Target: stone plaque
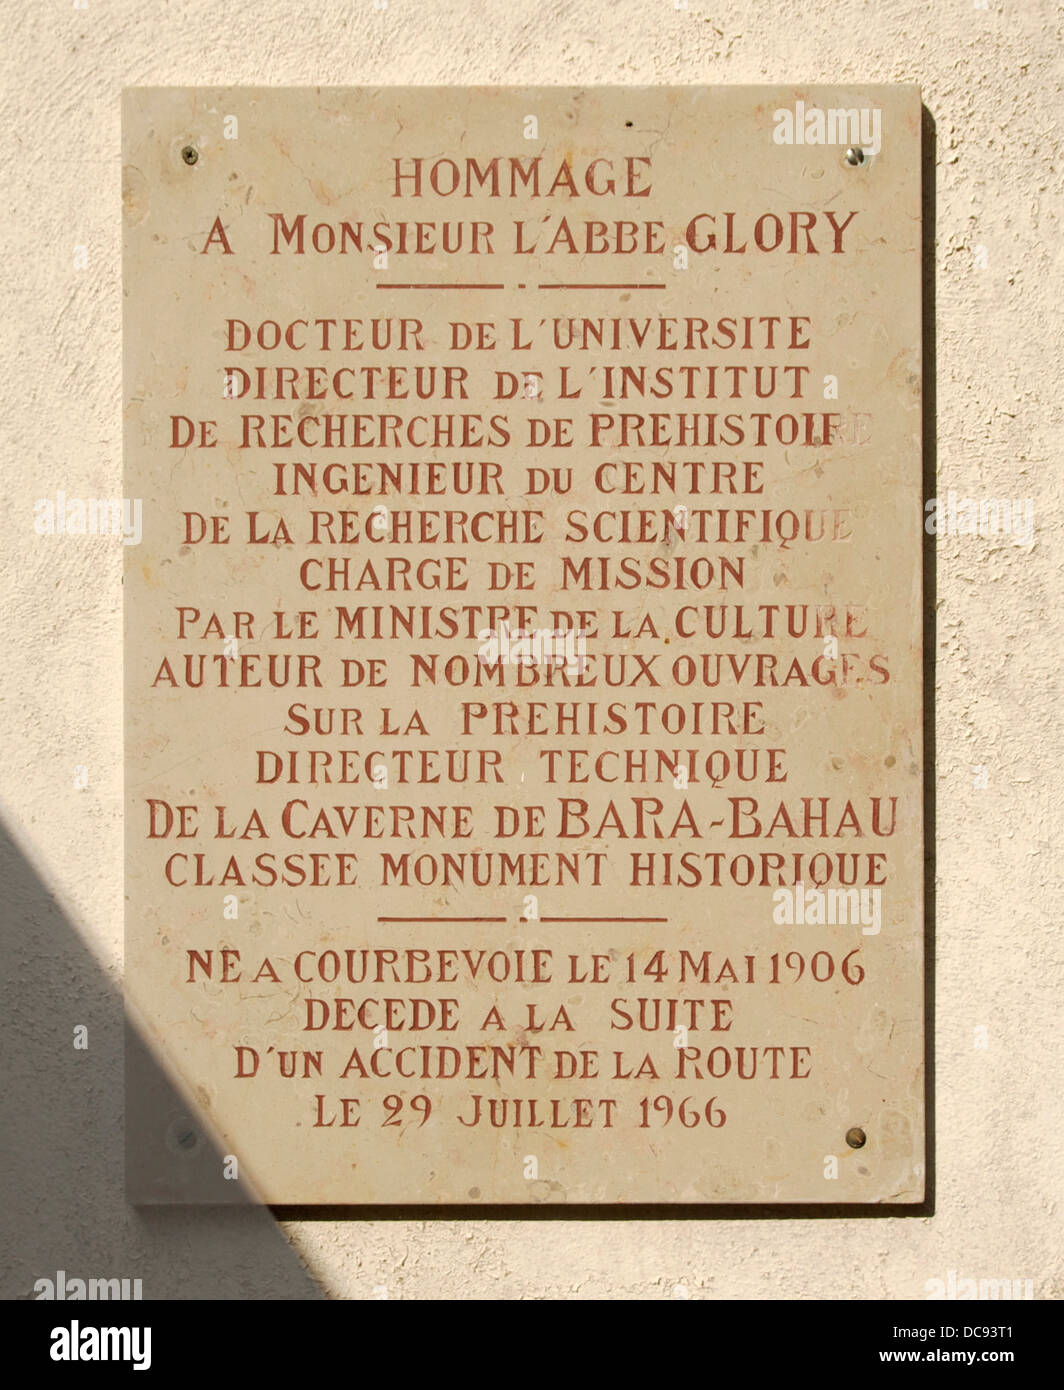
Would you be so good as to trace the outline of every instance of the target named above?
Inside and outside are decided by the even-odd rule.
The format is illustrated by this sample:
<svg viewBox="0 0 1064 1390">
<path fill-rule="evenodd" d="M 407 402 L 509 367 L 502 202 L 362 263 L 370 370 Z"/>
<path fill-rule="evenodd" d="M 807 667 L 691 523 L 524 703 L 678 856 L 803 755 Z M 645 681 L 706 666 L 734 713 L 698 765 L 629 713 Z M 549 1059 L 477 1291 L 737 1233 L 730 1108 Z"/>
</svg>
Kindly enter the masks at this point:
<svg viewBox="0 0 1064 1390">
<path fill-rule="evenodd" d="M 920 96 L 914 87 L 690 89 L 129 89 L 124 102 L 125 488 L 134 526 L 126 552 L 127 986 L 131 1019 L 165 1086 L 129 1067 L 129 1188 L 140 1201 L 253 1196 L 274 1204 L 920 1203 L 924 1190 Z"/>
</svg>

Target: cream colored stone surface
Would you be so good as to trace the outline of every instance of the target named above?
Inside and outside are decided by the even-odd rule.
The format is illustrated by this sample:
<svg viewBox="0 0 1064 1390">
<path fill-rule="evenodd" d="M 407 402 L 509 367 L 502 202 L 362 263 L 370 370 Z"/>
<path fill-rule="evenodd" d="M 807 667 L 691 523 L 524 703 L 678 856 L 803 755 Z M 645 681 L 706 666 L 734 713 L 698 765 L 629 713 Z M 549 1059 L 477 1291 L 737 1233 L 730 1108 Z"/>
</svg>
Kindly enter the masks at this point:
<svg viewBox="0 0 1064 1390">
<path fill-rule="evenodd" d="M 667 1298 L 681 1285 L 693 1298 L 921 1298 L 934 1277 L 1032 1278 L 1037 1298 L 1064 1292 L 1060 1251 L 1059 930 L 1054 911 L 1059 842 L 1059 561 L 1050 548 L 1060 497 L 1061 198 L 1060 189 L 1061 18 L 1051 3 L 791 6 L 655 1 L 542 5 L 422 3 L 224 4 L 87 4 L 87 8 L 6 5 L 3 341 L 7 378 L 3 452 L 6 488 L 3 604 L 7 630 L 2 818 L 25 863 L 17 895 L 7 882 L 6 1014 L 18 1034 L 9 1052 L 4 1113 L 48 1117 L 24 1144 L 4 1221 L 3 1294 L 22 1296 L 54 1269 L 142 1277 L 146 1296 L 291 1293 L 301 1259 L 327 1296 L 414 1298 Z M 637 1221 L 350 1220 L 284 1221 L 293 1259 L 267 1230 L 242 1239 L 230 1219 L 185 1217 L 167 1227 L 124 1206 L 121 1160 L 121 1059 L 113 1043 L 122 946 L 121 548 L 115 541 L 38 538 L 32 529 L 35 498 L 119 495 L 121 470 L 120 90 L 130 84 L 747 83 L 917 82 L 934 125 L 938 492 L 1034 501 L 1034 541 L 951 535 L 937 545 L 937 789 L 935 1209 L 933 1216 Z M 70 1068 L 70 1029 L 87 1022 L 95 1045 Z M 48 929 L 53 895 L 71 936 L 62 955 Z M 61 956 L 37 1008 L 22 1007 L 33 983 Z M 50 1107 L 49 1097 L 73 1086 L 77 1104 Z M 79 765 L 89 786 L 73 790 Z"/>
</svg>

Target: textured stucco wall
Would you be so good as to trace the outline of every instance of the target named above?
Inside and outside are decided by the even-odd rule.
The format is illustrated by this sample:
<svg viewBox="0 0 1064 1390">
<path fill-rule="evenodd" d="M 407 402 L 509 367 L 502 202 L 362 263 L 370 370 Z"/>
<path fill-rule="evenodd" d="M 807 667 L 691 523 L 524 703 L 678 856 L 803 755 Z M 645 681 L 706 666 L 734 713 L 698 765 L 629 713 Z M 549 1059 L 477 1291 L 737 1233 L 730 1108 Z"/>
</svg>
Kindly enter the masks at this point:
<svg viewBox="0 0 1064 1390">
<path fill-rule="evenodd" d="M 696 1297 L 921 1297 L 931 1277 L 1032 1278 L 1038 1297 L 1062 1296 L 1058 992 L 1061 961 L 1054 851 L 1059 847 L 1059 550 L 1052 552 L 1061 491 L 1061 10 L 1047 0 L 914 3 L 787 3 L 650 0 L 391 0 L 383 13 L 368 0 L 139 0 L 3 4 L 3 217 L 4 470 L 2 819 L 13 842 L 4 857 L 4 1132 L 15 1141 L 5 1199 L 1 1295 L 27 1296 L 35 1278 L 55 1271 L 142 1277 L 146 1296 L 312 1295 L 301 1260 L 327 1295 L 362 1299 L 384 1284 L 392 1297 L 665 1298 L 681 1283 Z M 133 1214 L 122 1201 L 119 991 L 121 975 L 121 556 L 117 541 L 38 539 L 31 523 L 36 497 L 120 495 L 120 88 L 135 84 L 757 83 L 917 81 L 936 128 L 937 455 L 940 493 L 1034 499 L 1034 544 L 963 537 L 943 540 L 937 554 L 936 1212 L 928 1218 L 665 1221 L 286 1221 L 279 1231 L 266 1212 Z M 71 1051 L 74 1024 L 90 1026 L 90 1050 Z M 973 765 L 986 765 L 987 787 L 973 786 Z M 88 769 L 88 787 L 74 791 L 77 765 Z M 75 270 L 75 247 L 87 247 L 87 266 Z"/>
</svg>

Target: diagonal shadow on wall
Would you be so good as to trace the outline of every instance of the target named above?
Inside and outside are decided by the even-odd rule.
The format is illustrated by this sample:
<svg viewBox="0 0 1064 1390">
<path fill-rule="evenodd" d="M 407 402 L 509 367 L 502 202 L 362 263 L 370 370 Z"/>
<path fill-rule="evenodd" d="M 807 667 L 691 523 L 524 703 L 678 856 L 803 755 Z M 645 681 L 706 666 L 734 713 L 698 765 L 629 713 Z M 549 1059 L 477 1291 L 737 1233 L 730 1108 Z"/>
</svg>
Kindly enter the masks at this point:
<svg viewBox="0 0 1064 1390">
<path fill-rule="evenodd" d="M 4 1212 L 0 1234 L 0 1298 L 34 1298 L 37 1279 L 55 1280 L 60 1269 L 70 1278 L 140 1279 L 144 1299 L 316 1299 L 324 1296 L 270 1214 L 240 1182 L 223 1179 L 223 1156 L 143 1041 L 132 1034 L 124 1057 L 124 1008 L 121 996 L 4 825 L 0 822 L 0 882 L 3 886 L 0 944 L 9 979 L 8 1005 L 0 1022 L 4 1074 L 0 1092 Z M 140 1197 L 187 1205 L 133 1207 L 126 1199 L 125 1131 L 129 1131 L 130 1182 Z M 151 1167 L 156 1190 L 148 1191 L 136 1165 Z M 124 1074 L 128 1068 L 132 1105 L 124 1116 Z M 85 1028 L 87 1048 L 75 1048 L 75 1028 Z"/>
</svg>

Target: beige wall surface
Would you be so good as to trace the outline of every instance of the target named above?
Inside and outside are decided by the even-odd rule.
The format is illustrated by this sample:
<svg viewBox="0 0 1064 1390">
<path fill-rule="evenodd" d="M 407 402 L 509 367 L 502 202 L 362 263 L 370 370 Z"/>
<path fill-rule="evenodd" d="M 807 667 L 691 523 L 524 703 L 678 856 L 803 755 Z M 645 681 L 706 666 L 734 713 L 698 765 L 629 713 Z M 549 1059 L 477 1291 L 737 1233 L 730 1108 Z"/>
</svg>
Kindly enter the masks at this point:
<svg viewBox="0 0 1064 1390">
<path fill-rule="evenodd" d="M 4 4 L 2 341 L 7 385 L 1 436 L 5 489 L 1 603 L 6 627 L 0 817 L 3 897 L 4 1215 L 0 1228 L 0 1297 L 30 1297 L 39 1277 L 139 1277 L 145 1297 L 538 1298 L 924 1298 L 932 1280 L 1031 1280 L 1037 1299 L 1064 1294 L 1059 1106 L 1061 939 L 1058 922 L 1060 557 L 1050 540 L 1060 511 L 1062 418 L 1061 9 L 1047 0 L 936 0 L 936 4 L 667 0 L 391 0 L 380 10 L 369 0 L 78 1 Z M 933 795 L 934 1125 L 933 1210 L 912 1216 L 775 1214 L 624 1219 L 452 1219 L 394 1212 L 385 1219 L 257 1210 L 133 1210 L 124 1201 L 122 1137 L 122 545 L 113 538 L 37 536 L 33 510 L 37 498 L 121 496 L 120 90 L 130 85 L 919 83 L 926 109 L 930 287 L 935 311 L 927 408 L 933 495 L 1032 503 L 1032 535 L 942 535 L 931 560 L 928 701 L 934 693 Z M 71 1046 L 76 1027 L 87 1028 L 88 1049 Z"/>
</svg>

